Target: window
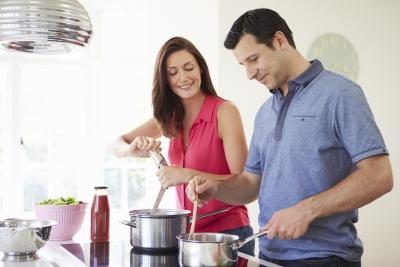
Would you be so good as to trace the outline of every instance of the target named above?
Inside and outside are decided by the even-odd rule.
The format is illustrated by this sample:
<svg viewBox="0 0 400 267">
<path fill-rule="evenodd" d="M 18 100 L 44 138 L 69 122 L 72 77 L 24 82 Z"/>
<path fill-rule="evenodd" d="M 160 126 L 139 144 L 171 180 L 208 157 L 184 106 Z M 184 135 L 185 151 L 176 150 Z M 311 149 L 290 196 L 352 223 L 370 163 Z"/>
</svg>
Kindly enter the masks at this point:
<svg viewBox="0 0 400 267">
<path fill-rule="evenodd" d="M 147 5 L 138 1 L 119 1 L 110 2 L 86 1 L 85 6 L 90 12 L 95 31 L 90 47 L 76 51 L 69 55 L 47 56 L 0 52 L 1 63 L 0 71 L 0 211 L 6 216 L 17 216 L 21 214 L 31 214 L 33 203 L 47 198 L 72 195 L 81 200 L 91 202 L 94 191 L 93 186 L 104 185 L 109 186 L 109 197 L 112 210 L 123 211 L 134 208 L 150 208 L 147 203 L 154 202 L 159 186 L 154 174 L 155 168 L 148 159 L 117 159 L 107 153 L 106 147 L 113 139 L 151 117 L 151 86 L 154 55 L 148 55 L 148 31 L 146 27 Z M 164 202 L 166 206 L 174 205 L 173 197 L 169 195 Z M 141 25 L 134 29 L 129 25 Z"/>
<path fill-rule="evenodd" d="M 6 138 L 9 134 L 6 132 L 7 116 L 8 112 L 7 107 L 7 93 L 8 91 L 6 86 L 7 84 L 5 78 L 7 75 L 6 70 L 7 70 L 6 66 L 0 66 L 0 177 L 5 177 L 6 173 L 5 167 L 5 163 L 7 150 L 6 146 L 7 142 Z M 0 194 L 0 213 L 3 209 L 3 194 Z M 4 179 L 0 179 L 0 188 L 5 188 Z"/>
</svg>

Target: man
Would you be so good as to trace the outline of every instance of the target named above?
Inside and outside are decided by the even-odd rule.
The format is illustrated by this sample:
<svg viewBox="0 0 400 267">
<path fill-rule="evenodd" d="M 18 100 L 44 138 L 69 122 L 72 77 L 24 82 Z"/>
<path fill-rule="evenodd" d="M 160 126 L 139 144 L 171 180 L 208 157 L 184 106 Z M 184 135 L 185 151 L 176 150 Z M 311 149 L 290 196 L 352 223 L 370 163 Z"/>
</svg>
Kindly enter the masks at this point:
<svg viewBox="0 0 400 267">
<path fill-rule="evenodd" d="M 356 84 L 342 76 L 325 70 L 318 60 L 309 62 L 296 50 L 291 31 L 285 21 L 274 11 L 267 9 L 256 9 L 245 13 L 236 20 L 227 36 L 224 44 L 226 48 L 231 49 L 238 62 L 245 67 L 249 79 L 255 79 L 266 86 L 273 95 L 261 107 L 256 116 L 250 149 L 244 172 L 226 182 L 197 177 L 197 186 L 192 179 L 188 188 L 188 196 L 193 202 L 196 192 L 203 203 L 208 199 L 215 198 L 234 204 L 247 204 L 258 198 L 260 208 L 259 223 L 261 230 L 267 232 L 267 237 L 260 238 L 260 258 L 286 266 L 361 266 L 362 244 L 358 237 L 354 224 L 359 219 L 356 210 L 392 190 L 393 180 L 387 149 L 361 88 Z"/>
</svg>

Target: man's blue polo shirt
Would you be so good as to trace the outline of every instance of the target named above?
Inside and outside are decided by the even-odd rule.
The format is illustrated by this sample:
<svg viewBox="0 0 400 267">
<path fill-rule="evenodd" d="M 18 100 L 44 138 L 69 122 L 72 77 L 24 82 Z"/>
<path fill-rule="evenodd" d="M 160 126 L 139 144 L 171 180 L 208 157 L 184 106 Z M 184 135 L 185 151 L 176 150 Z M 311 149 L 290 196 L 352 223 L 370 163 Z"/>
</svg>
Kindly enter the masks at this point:
<svg viewBox="0 0 400 267">
<path fill-rule="evenodd" d="M 263 176 L 258 200 L 260 208 L 259 225 L 264 227 L 274 212 L 294 205 L 304 199 L 333 187 L 353 171 L 357 162 L 371 156 L 388 153 L 383 140 L 361 88 L 356 84 L 342 76 L 325 70 L 320 62 L 315 60 L 305 72 L 288 84 L 288 94 L 283 98 L 279 90 L 275 90 L 274 94 L 262 105 L 255 118 L 253 134 L 245 170 Z M 350 261 L 359 261 L 363 251 L 362 243 L 358 237 L 354 224 L 358 219 L 357 210 L 353 210 L 318 219 L 312 222 L 305 236 L 295 240 L 260 239 L 260 250 L 266 257 L 287 260 L 336 255 Z"/>
</svg>

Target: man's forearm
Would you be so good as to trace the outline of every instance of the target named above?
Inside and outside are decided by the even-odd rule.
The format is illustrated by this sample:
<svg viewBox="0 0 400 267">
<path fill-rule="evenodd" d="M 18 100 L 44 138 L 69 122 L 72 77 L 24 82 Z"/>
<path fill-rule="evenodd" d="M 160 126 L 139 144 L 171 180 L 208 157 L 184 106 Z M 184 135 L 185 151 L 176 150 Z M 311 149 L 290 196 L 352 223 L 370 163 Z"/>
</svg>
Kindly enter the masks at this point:
<svg viewBox="0 0 400 267">
<path fill-rule="evenodd" d="M 218 192 L 217 190 L 216 198 L 224 202 L 236 205 L 248 204 L 252 202 L 258 198 L 260 183 L 261 178 L 257 176 L 253 175 L 248 175 L 248 173 L 243 173 L 233 177 L 228 180 L 223 181 L 219 181 Z"/>
<path fill-rule="evenodd" d="M 186 168 L 188 174 L 186 175 L 188 176 L 187 179 L 189 180 L 195 176 L 202 176 L 212 180 L 223 181 L 228 180 L 236 176 L 238 174 L 217 174 L 199 171 L 194 169 Z"/>
<path fill-rule="evenodd" d="M 358 169 L 335 186 L 317 195 L 311 197 L 300 202 L 299 204 L 304 206 L 307 213 L 314 218 L 323 217 L 338 213 L 343 212 L 362 207 L 383 195 L 391 190 L 393 186 L 393 178 L 389 160 L 387 156 L 379 156 L 369 159 L 367 159 L 360 165 Z"/>
</svg>

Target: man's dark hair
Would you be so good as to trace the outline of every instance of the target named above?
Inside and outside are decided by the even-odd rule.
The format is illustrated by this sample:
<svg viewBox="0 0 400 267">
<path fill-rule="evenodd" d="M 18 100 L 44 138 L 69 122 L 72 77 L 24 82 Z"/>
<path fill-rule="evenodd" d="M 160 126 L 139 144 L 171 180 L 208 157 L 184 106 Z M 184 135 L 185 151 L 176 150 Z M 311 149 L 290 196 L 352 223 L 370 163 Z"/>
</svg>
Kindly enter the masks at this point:
<svg viewBox="0 0 400 267">
<path fill-rule="evenodd" d="M 285 20 L 276 12 L 269 9 L 262 8 L 251 10 L 246 12 L 237 19 L 233 24 L 225 40 L 224 44 L 225 48 L 230 49 L 234 49 L 242 36 L 246 33 L 253 35 L 256 39 L 258 43 L 262 43 L 266 45 L 271 48 L 274 48 L 272 43 L 275 33 L 278 31 L 282 32 L 285 36 L 292 47 L 296 48 L 293 38 L 293 35 Z"/>
</svg>

